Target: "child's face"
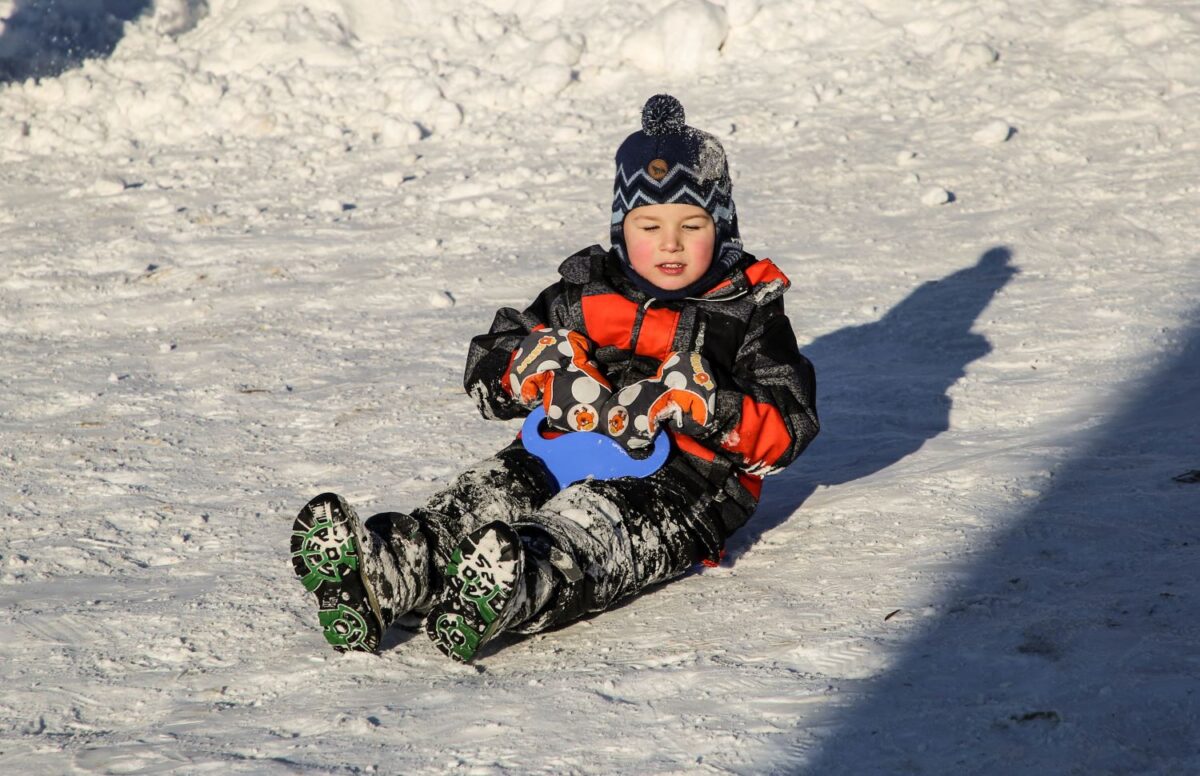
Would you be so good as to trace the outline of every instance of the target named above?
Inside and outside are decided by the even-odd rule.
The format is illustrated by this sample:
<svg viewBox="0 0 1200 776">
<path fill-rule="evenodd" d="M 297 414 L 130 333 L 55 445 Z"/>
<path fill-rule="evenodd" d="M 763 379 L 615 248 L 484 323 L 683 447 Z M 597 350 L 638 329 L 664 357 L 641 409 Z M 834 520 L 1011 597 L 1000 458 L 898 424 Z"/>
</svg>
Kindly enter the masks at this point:
<svg viewBox="0 0 1200 776">
<path fill-rule="evenodd" d="M 682 289 L 701 278 L 711 265 L 715 234 L 715 223 L 703 208 L 688 204 L 655 204 L 635 208 L 626 215 L 623 226 L 625 243 L 632 268 L 642 277 L 658 288 L 669 291 Z"/>
</svg>

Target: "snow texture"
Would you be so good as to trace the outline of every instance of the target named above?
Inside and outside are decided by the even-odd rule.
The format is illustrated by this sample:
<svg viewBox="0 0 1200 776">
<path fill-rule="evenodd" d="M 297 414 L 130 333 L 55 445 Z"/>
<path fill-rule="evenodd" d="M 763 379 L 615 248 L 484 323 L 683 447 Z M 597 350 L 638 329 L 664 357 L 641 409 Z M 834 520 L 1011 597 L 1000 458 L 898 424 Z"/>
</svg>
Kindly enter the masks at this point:
<svg viewBox="0 0 1200 776">
<path fill-rule="evenodd" d="M 1200 528 L 1200 398 L 1200 184 L 1200 10 L 1188 3 L 727 0 L 725 4 L 546 0 L 229 0 L 0 2 L 0 681 L 0 773 L 446 773 L 1179 774 L 1200 772 Z M 394 630 L 379 657 L 329 652 L 287 556 L 290 522 L 308 498 L 326 489 L 343 493 L 362 514 L 415 507 L 455 473 L 507 443 L 517 424 L 483 421 L 459 384 L 467 343 L 500 306 L 527 304 L 570 251 L 607 239 L 613 153 L 651 94 L 679 96 L 693 126 L 713 133 L 728 151 L 748 250 L 772 258 L 793 280 L 787 311 L 819 378 L 823 434 L 796 464 L 768 481 L 759 514 L 731 541 L 725 561 L 584 622 L 529 638 L 502 637 L 473 668 L 449 663 L 420 636 Z M 953 197 L 924 206 L 932 187 Z"/>
<path fill-rule="evenodd" d="M 620 54 L 623 59 L 647 73 L 671 77 L 688 76 L 699 70 L 715 67 L 719 62 L 719 51 L 729 31 L 729 23 L 724 9 L 706 0 L 677 0 L 632 29 L 621 45 Z"/>
</svg>

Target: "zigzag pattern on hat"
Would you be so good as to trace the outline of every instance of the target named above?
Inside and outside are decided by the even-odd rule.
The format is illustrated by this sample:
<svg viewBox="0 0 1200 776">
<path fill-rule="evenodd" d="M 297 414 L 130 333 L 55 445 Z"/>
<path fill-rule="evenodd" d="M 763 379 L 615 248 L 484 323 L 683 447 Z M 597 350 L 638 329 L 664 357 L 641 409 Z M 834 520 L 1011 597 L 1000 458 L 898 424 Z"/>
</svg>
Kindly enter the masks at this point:
<svg viewBox="0 0 1200 776">
<path fill-rule="evenodd" d="M 699 170 L 683 163 L 676 163 L 661 180 L 656 180 L 650 176 L 646 170 L 640 167 L 635 168 L 632 175 L 626 174 L 622 164 L 618 164 L 617 173 L 617 188 L 629 188 L 639 177 L 647 184 L 660 188 L 665 188 L 673 184 L 675 178 L 680 175 L 686 175 L 696 182 L 701 182 L 705 180 L 701 175 Z M 710 180 L 719 181 L 719 178 L 710 178 Z"/>
<path fill-rule="evenodd" d="M 656 181 L 640 168 L 628 175 L 622 166 L 618 167 L 613 204 L 613 223 L 619 223 L 626 213 L 639 205 L 668 204 L 684 202 L 696 205 L 708 211 L 716 222 L 726 222 L 733 217 L 731 193 L 732 186 L 728 179 L 723 180 L 718 179 L 704 196 L 690 185 L 696 182 L 696 171 L 686 165 L 678 164 L 660 181 Z"/>
<path fill-rule="evenodd" d="M 623 207 L 617 209 L 615 201 L 611 221 L 613 225 L 622 223 L 628 212 L 641 204 L 651 205 L 656 204 L 693 204 L 705 209 L 712 215 L 714 222 L 721 223 L 729 222 L 733 215 L 733 209 L 722 205 L 713 206 L 701 199 L 687 187 L 665 199 L 652 199 L 641 192 L 637 192 L 632 200 L 626 201 L 623 196 L 619 198 Z"/>
<path fill-rule="evenodd" d="M 614 205 L 617 196 L 622 196 L 631 191 L 637 192 L 649 189 L 654 192 L 659 192 L 657 196 L 662 197 L 663 193 L 678 185 L 677 178 L 682 178 L 684 187 L 693 182 L 704 188 L 709 188 L 704 185 L 696 169 L 684 164 L 676 164 L 662 180 L 656 180 L 649 175 L 646 170 L 638 168 L 631 175 L 625 172 L 623 165 L 618 165 L 616 183 L 614 190 Z M 702 201 L 711 201 L 714 195 L 731 196 L 732 185 L 728 178 L 715 178 L 707 197 L 702 197 L 692 191 L 693 196 Z"/>
</svg>

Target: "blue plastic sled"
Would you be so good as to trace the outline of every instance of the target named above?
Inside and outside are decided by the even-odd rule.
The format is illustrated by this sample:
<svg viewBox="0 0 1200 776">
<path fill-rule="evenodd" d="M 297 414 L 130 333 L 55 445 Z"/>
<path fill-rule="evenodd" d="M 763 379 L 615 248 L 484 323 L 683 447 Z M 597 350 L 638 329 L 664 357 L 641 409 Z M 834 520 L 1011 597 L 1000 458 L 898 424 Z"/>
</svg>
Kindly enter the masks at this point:
<svg viewBox="0 0 1200 776">
<path fill-rule="evenodd" d="M 639 460 L 628 455 L 620 444 L 604 434 L 595 432 L 571 432 L 550 440 L 541 435 L 541 422 L 546 418 L 544 409 L 539 406 L 527 417 L 522 427 L 522 441 L 525 449 L 543 461 L 558 486 L 559 490 L 590 477 L 603 480 L 621 477 L 646 477 L 658 471 L 665 463 L 670 453 L 670 440 L 662 430 L 653 438 L 650 456 Z"/>
</svg>

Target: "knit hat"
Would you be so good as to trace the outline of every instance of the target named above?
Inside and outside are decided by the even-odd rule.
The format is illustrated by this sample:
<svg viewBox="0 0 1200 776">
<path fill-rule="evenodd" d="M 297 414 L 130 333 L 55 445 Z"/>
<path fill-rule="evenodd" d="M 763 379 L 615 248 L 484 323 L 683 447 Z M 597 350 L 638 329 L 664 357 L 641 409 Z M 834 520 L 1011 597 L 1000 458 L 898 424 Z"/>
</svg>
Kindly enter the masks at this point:
<svg viewBox="0 0 1200 776">
<path fill-rule="evenodd" d="M 686 125 L 684 108 L 674 96 L 659 94 L 648 99 L 642 110 L 642 130 L 631 134 L 617 150 L 610 239 L 626 276 L 644 292 L 658 299 L 669 300 L 704 292 L 725 275 L 743 256 L 727 161 L 723 147 L 713 135 Z M 624 240 L 623 222 L 627 214 L 636 207 L 653 204 L 689 204 L 701 207 L 712 217 L 716 230 L 712 263 L 703 277 L 685 288 L 673 291 L 661 289 L 639 275 L 631 266 Z"/>
</svg>

